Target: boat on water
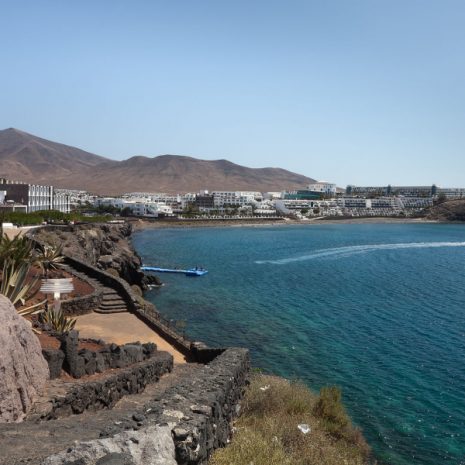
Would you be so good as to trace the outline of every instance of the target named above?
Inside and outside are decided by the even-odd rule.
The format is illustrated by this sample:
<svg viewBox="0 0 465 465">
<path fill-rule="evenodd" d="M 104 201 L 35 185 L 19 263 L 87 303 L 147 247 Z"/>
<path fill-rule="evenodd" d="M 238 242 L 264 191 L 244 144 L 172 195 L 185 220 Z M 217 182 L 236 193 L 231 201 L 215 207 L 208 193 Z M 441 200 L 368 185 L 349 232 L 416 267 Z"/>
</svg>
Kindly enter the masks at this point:
<svg viewBox="0 0 465 465">
<path fill-rule="evenodd" d="M 165 273 L 173 273 L 184 274 L 187 276 L 202 276 L 208 273 L 207 269 L 197 267 L 188 269 L 181 269 L 173 268 L 175 269 L 158 267 L 146 266 L 142 266 L 141 269 L 143 271 L 147 271 Z"/>
</svg>

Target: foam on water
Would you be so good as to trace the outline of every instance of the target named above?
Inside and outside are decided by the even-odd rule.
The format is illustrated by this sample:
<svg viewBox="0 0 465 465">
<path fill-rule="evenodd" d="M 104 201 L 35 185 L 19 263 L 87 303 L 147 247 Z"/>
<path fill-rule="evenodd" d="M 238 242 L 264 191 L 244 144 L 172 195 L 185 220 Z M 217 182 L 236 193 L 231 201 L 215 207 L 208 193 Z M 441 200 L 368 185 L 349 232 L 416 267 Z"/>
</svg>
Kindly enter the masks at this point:
<svg viewBox="0 0 465 465">
<path fill-rule="evenodd" d="M 352 256 L 352 255 L 384 250 L 420 249 L 431 248 L 458 247 L 465 247 L 465 242 L 421 242 L 419 243 L 373 244 L 349 246 L 318 250 L 309 254 L 300 255 L 300 256 L 274 260 L 256 260 L 255 264 L 267 264 L 265 263 L 280 265 L 296 262 L 305 261 L 323 258 L 343 258 Z"/>
</svg>

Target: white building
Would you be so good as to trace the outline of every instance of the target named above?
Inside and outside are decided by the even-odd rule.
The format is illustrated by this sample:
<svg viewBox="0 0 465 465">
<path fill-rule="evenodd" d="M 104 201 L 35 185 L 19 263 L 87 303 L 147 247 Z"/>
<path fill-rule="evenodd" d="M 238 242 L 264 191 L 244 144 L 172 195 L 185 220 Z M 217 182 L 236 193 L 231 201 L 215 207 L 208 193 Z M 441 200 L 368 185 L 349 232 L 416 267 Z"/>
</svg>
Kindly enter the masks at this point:
<svg viewBox="0 0 465 465">
<path fill-rule="evenodd" d="M 125 205 L 126 200 L 120 197 L 119 198 L 111 197 L 100 197 L 95 199 L 94 204 L 95 207 L 113 207 L 119 209 L 123 209 Z"/>
<path fill-rule="evenodd" d="M 138 201 L 126 201 L 124 204 L 124 208 L 129 208 L 132 214 L 136 216 L 150 217 L 169 216 L 173 216 L 173 211 L 171 207 L 162 202 L 153 202 L 142 200 Z"/>
<path fill-rule="evenodd" d="M 70 205 L 69 196 L 55 191 L 53 186 L 38 185 L 8 180 L 0 177 L 1 190 L 6 192 L 4 198 L 4 202 L 12 201 L 18 204 L 26 205 L 27 209 L 27 213 L 46 210 L 57 210 L 64 213 L 69 213 L 70 209 Z"/>
<path fill-rule="evenodd" d="M 336 184 L 325 181 L 320 181 L 313 183 L 309 184 L 307 188 L 308 188 L 309 191 L 316 192 L 331 196 L 335 196 L 336 194 L 336 188 L 337 188 Z"/>
<path fill-rule="evenodd" d="M 215 208 L 219 208 L 223 207 L 232 206 L 243 207 L 247 205 L 250 205 L 256 201 L 262 200 L 262 195 L 260 192 L 246 191 L 214 191 L 212 193 L 214 200 L 214 204 Z"/>
</svg>

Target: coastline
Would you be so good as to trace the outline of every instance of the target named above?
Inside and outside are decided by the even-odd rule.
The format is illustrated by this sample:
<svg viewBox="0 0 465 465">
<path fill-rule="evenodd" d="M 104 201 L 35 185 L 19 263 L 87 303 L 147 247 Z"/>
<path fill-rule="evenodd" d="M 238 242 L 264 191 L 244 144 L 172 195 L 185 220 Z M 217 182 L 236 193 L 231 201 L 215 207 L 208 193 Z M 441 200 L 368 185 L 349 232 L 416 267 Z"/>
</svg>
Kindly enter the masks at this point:
<svg viewBox="0 0 465 465">
<path fill-rule="evenodd" d="M 288 220 L 272 221 L 264 219 L 250 220 L 153 220 L 139 219 L 130 221 L 133 227 L 134 232 L 147 229 L 195 228 L 214 228 L 255 227 L 312 226 L 342 224 L 426 224 L 445 223 L 445 222 L 423 218 L 402 218 L 375 217 L 371 218 L 352 218 L 330 219 L 317 219 L 305 221 L 295 220 Z"/>
</svg>

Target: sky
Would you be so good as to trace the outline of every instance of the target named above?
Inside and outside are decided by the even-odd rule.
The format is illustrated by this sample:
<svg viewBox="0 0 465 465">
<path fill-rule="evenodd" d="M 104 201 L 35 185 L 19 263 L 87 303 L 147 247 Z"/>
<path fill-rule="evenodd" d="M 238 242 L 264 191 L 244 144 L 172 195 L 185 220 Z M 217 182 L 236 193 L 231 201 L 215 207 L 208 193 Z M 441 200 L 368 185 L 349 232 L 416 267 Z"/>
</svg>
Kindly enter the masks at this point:
<svg viewBox="0 0 465 465">
<path fill-rule="evenodd" d="M 465 1 L 461 0 L 233 0 L 81 0 L 73 2 L 60 0 L 0 0 L 0 129 L 12 127 L 114 159 L 122 159 L 137 155 L 183 154 L 205 159 L 226 159 L 251 167 L 277 166 L 315 178 L 332 181 L 343 187 L 349 184 L 368 185 L 435 184 L 452 187 L 465 185 Z"/>
</svg>

